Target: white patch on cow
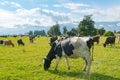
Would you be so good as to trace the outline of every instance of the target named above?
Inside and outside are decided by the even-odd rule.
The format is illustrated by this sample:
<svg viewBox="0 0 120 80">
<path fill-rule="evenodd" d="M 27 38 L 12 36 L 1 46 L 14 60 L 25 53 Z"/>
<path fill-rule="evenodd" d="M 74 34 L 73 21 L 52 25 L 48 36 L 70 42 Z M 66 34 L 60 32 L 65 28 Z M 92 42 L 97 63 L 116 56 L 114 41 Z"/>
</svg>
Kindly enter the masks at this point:
<svg viewBox="0 0 120 80">
<path fill-rule="evenodd" d="M 62 48 L 62 56 L 66 56 L 71 58 L 75 58 L 84 57 L 86 53 L 85 51 L 87 50 L 87 52 L 89 52 L 89 48 L 87 46 L 86 41 L 89 40 L 89 37 L 74 37 L 70 38 L 71 43 L 74 47 L 73 54 L 71 56 L 67 56 Z"/>
<path fill-rule="evenodd" d="M 84 57 L 86 53 L 83 52 L 87 50 L 88 52 L 89 50 L 89 48 L 87 46 L 86 41 L 89 40 L 89 37 L 83 37 L 85 38 L 81 37 L 75 37 L 71 39 L 72 41 L 73 47 L 74 45 L 73 55 L 70 56 L 71 58 Z M 75 41 L 75 42 L 74 43 L 74 41 Z"/>
<path fill-rule="evenodd" d="M 60 61 L 60 57 L 58 55 L 54 55 L 56 56 L 56 65 L 54 70 L 57 70 L 58 65 Z"/>
</svg>

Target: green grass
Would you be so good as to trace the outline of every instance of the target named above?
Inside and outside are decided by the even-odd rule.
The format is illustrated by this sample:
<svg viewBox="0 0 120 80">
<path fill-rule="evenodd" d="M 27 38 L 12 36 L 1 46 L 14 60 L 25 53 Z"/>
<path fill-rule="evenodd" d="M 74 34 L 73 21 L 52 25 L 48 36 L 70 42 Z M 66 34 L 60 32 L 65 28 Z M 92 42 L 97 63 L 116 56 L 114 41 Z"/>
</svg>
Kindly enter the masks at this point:
<svg viewBox="0 0 120 80">
<path fill-rule="evenodd" d="M 71 70 L 67 70 L 67 66 L 64 60 L 64 57 L 62 58 L 58 67 L 58 71 L 54 71 L 55 61 L 56 60 L 53 60 L 51 66 L 48 71 L 44 71 L 43 66 L 43 58 L 47 55 L 50 48 L 49 44 L 49 37 L 44 37 L 36 38 L 34 43 L 30 43 L 28 37 L 21 37 L 13 38 L 9 37 L 7 38 L 0 38 L 1 39 L 5 40 L 6 39 L 11 39 L 15 45 L 15 47 L 10 47 L 12 46 L 7 47 L 0 45 L 0 80 L 84 80 L 83 75 L 84 77 L 84 73 L 82 70 L 84 63 L 83 59 L 80 58 L 76 59 L 69 59 L 70 67 L 71 65 Z M 99 45 L 95 44 L 94 53 L 94 61 L 92 62 L 91 69 L 90 80 L 120 80 L 120 44 L 117 43 L 117 40 L 116 42 L 116 46 L 109 46 L 105 48 L 103 48 L 103 43 L 105 39 L 106 38 L 102 37 Z M 22 38 L 25 43 L 25 46 L 18 46 L 16 41 L 18 38 Z"/>
</svg>

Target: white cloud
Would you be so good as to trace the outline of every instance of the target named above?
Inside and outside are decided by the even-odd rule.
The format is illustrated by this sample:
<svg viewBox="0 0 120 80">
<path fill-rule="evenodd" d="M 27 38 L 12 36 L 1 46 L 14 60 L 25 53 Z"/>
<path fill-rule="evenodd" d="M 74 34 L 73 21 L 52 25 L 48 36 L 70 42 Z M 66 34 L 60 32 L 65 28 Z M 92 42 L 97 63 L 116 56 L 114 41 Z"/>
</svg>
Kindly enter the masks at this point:
<svg viewBox="0 0 120 80">
<path fill-rule="evenodd" d="M 63 7 L 59 4 L 54 4 L 53 7 Z"/>
<path fill-rule="evenodd" d="M 101 24 L 98 26 L 103 27 L 105 26 Z"/>
<path fill-rule="evenodd" d="M 52 6 L 57 7 L 62 7 L 73 10 L 79 9 L 81 7 L 88 7 L 89 5 L 81 3 L 65 3 L 63 4 L 56 4 Z"/>
<path fill-rule="evenodd" d="M 91 15 L 93 15 L 93 19 L 96 21 L 120 21 L 120 6 L 114 7 L 109 8 L 105 10 L 100 8 L 90 8 L 89 5 L 80 3 L 64 3 L 66 4 L 58 5 L 60 4 L 55 4 L 54 7 L 63 7 L 71 9 L 71 12 L 67 13 L 64 13 L 64 11 L 60 13 L 60 12 L 55 11 L 47 9 L 35 8 L 27 10 L 29 9 L 21 9 L 23 8 L 18 9 L 14 12 L 6 10 L 0 9 L 0 26 L 8 27 L 11 28 L 15 26 L 16 25 L 24 25 L 26 24 L 38 26 L 51 26 L 55 24 L 56 22 L 61 23 L 69 23 L 73 21 L 78 21 L 78 23 L 81 19 L 82 21 L 83 15 L 93 14 Z M 4 5 L 9 4 L 13 5 L 17 7 L 21 7 L 22 6 L 14 2 L 9 2 L 3 1 L 5 2 L 0 2 L 0 4 Z M 85 8 L 80 8 L 80 7 L 84 7 Z M 101 24 L 100 26 L 102 26 Z"/>
<path fill-rule="evenodd" d="M 120 23 L 118 23 L 117 26 L 120 26 Z"/>
<path fill-rule="evenodd" d="M 12 7 L 17 7 L 21 8 L 21 5 L 17 3 L 13 2 L 9 3 L 14 6 Z"/>
<path fill-rule="evenodd" d="M 46 4 L 42 4 L 39 6 L 46 7 L 50 7 Z"/>
<path fill-rule="evenodd" d="M 70 8 L 68 9 L 74 10 L 78 9 L 80 7 L 88 7 L 89 5 L 81 3 L 67 3 L 63 5 L 65 8 Z"/>
<path fill-rule="evenodd" d="M 0 4 L 3 5 L 9 4 L 9 2 L 5 1 L 0 1 Z"/>
<path fill-rule="evenodd" d="M 2 1 L 0 1 L 0 5 L 10 5 L 12 7 L 21 8 L 23 7 L 19 4 L 15 2 Z"/>
<path fill-rule="evenodd" d="M 113 8 L 113 6 L 109 8 L 105 9 L 92 7 L 92 5 L 81 3 L 61 3 L 63 4 L 58 4 L 52 5 L 57 8 L 57 7 L 61 8 L 65 7 L 64 8 L 72 10 L 69 12 L 72 12 L 70 13 L 74 15 L 72 16 L 76 16 L 77 14 L 76 20 L 80 20 L 81 19 L 81 15 L 91 15 L 92 14 L 93 15 L 93 19 L 96 21 L 120 21 L 120 6 L 114 6 Z M 74 17 L 73 19 L 75 20 Z"/>
<path fill-rule="evenodd" d="M 69 22 L 70 21 L 69 14 L 61 13 L 50 10 L 37 8 L 33 8 L 35 9 L 26 10 L 28 9 L 17 9 L 16 12 L 7 11 L 7 10 L 0 9 L 0 15 L 1 13 L 0 18 L 0 26 L 2 26 L 12 28 L 16 26 L 17 25 L 23 25 L 27 24 L 35 26 L 51 26 L 55 24 L 56 22 L 61 23 Z"/>
<path fill-rule="evenodd" d="M 52 18 L 54 22 L 55 20 L 55 22 L 58 21 L 58 22 L 61 21 L 66 21 L 70 20 L 70 16 L 69 18 L 70 14 L 68 13 L 69 14 L 56 12 L 52 10 L 42 9 L 44 10 L 40 10 L 41 14 L 41 15 L 45 15 Z"/>
<path fill-rule="evenodd" d="M 100 9 L 95 8 L 91 8 L 77 9 L 72 11 L 72 12 L 86 15 L 92 14 L 94 19 L 97 21 L 120 21 L 120 6 L 116 6 L 118 7 L 114 7 L 106 9 L 107 10 L 102 9 L 98 8 Z"/>
<path fill-rule="evenodd" d="M 108 27 L 110 27 L 114 25 L 108 24 Z"/>
</svg>

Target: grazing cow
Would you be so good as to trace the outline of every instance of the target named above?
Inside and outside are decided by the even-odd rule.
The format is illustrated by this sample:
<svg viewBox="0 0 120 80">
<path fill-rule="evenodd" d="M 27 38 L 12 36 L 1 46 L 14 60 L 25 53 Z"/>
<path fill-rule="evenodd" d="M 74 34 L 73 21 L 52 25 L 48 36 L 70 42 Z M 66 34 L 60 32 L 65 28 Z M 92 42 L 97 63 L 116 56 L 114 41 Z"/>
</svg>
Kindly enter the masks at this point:
<svg viewBox="0 0 120 80">
<path fill-rule="evenodd" d="M 32 44 L 34 40 L 37 35 L 29 35 L 29 39 Z"/>
<path fill-rule="evenodd" d="M 93 36 L 93 42 L 97 42 L 98 45 L 99 43 L 100 35 L 95 35 L 97 36 Z"/>
<path fill-rule="evenodd" d="M 18 39 L 17 41 L 18 45 L 23 45 L 24 46 L 25 45 L 23 41 L 21 40 L 23 39 Z"/>
<path fill-rule="evenodd" d="M 115 40 L 116 36 L 109 36 L 108 38 L 107 36 L 105 43 L 102 45 L 105 47 L 110 44 L 112 46 L 113 43 L 115 46 Z"/>
<path fill-rule="evenodd" d="M 70 66 L 68 61 L 68 57 L 72 58 L 76 58 L 81 57 L 84 59 L 86 64 L 84 66 L 83 70 L 86 71 L 86 75 L 89 75 L 91 65 L 90 50 L 90 49 L 93 45 L 93 39 L 89 38 L 75 37 L 72 37 L 68 38 L 60 40 L 56 40 L 53 44 L 48 54 L 44 59 L 44 70 L 48 70 L 49 66 L 50 67 L 51 62 L 55 57 L 56 59 L 56 63 L 55 70 L 57 69 L 59 62 L 62 56 L 63 56 L 65 57 L 68 68 L 69 70 L 70 68 Z"/>
<path fill-rule="evenodd" d="M 59 38 L 57 36 L 54 36 L 50 37 L 50 46 L 52 46 L 53 42 L 57 40 Z"/>
<path fill-rule="evenodd" d="M 8 46 L 12 45 L 13 48 L 14 46 L 14 45 L 11 40 L 4 40 L 4 46 Z"/>
<path fill-rule="evenodd" d="M 0 44 L 3 44 L 3 40 L 0 40 Z"/>
</svg>

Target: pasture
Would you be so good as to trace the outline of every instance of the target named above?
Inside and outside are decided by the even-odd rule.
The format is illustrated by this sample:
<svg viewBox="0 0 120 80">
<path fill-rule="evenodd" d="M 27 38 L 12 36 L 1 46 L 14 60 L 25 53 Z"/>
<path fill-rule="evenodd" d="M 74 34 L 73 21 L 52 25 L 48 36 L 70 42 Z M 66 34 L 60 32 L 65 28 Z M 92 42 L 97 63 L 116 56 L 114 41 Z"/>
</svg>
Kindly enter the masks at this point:
<svg viewBox="0 0 120 80">
<path fill-rule="evenodd" d="M 62 58 L 58 67 L 58 71 L 54 71 L 55 64 L 55 60 L 53 60 L 51 66 L 48 71 L 44 71 L 43 66 L 43 58 L 47 55 L 50 48 L 49 44 L 49 37 L 36 37 L 34 43 L 30 43 L 28 37 L 20 37 L 12 38 L 14 37 L 9 37 L 7 38 L 0 38 L 1 39 L 5 40 L 6 39 L 11 39 L 15 45 L 15 47 L 7 46 L 0 45 L 0 80 L 84 80 L 83 75 L 84 75 L 84 71 L 83 73 L 82 68 L 84 64 L 84 60 L 82 58 L 74 59 L 70 59 L 69 57 L 69 61 L 71 68 L 71 70 L 68 70 L 65 61 L 64 57 Z M 100 43 L 97 45 L 95 42 L 94 51 L 94 61 L 92 62 L 90 76 L 91 74 L 90 80 L 120 80 L 120 45 L 116 40 L 116 46 L 109 46 L 105 48 L 103 46 L 103 42 L 105 41 L 105 37 L 101 37 L 100 39 Z M 17 39 L 20 38 L 25 42 L 25 46 L 18 46 L 17 43 Z"/>
</svg>

